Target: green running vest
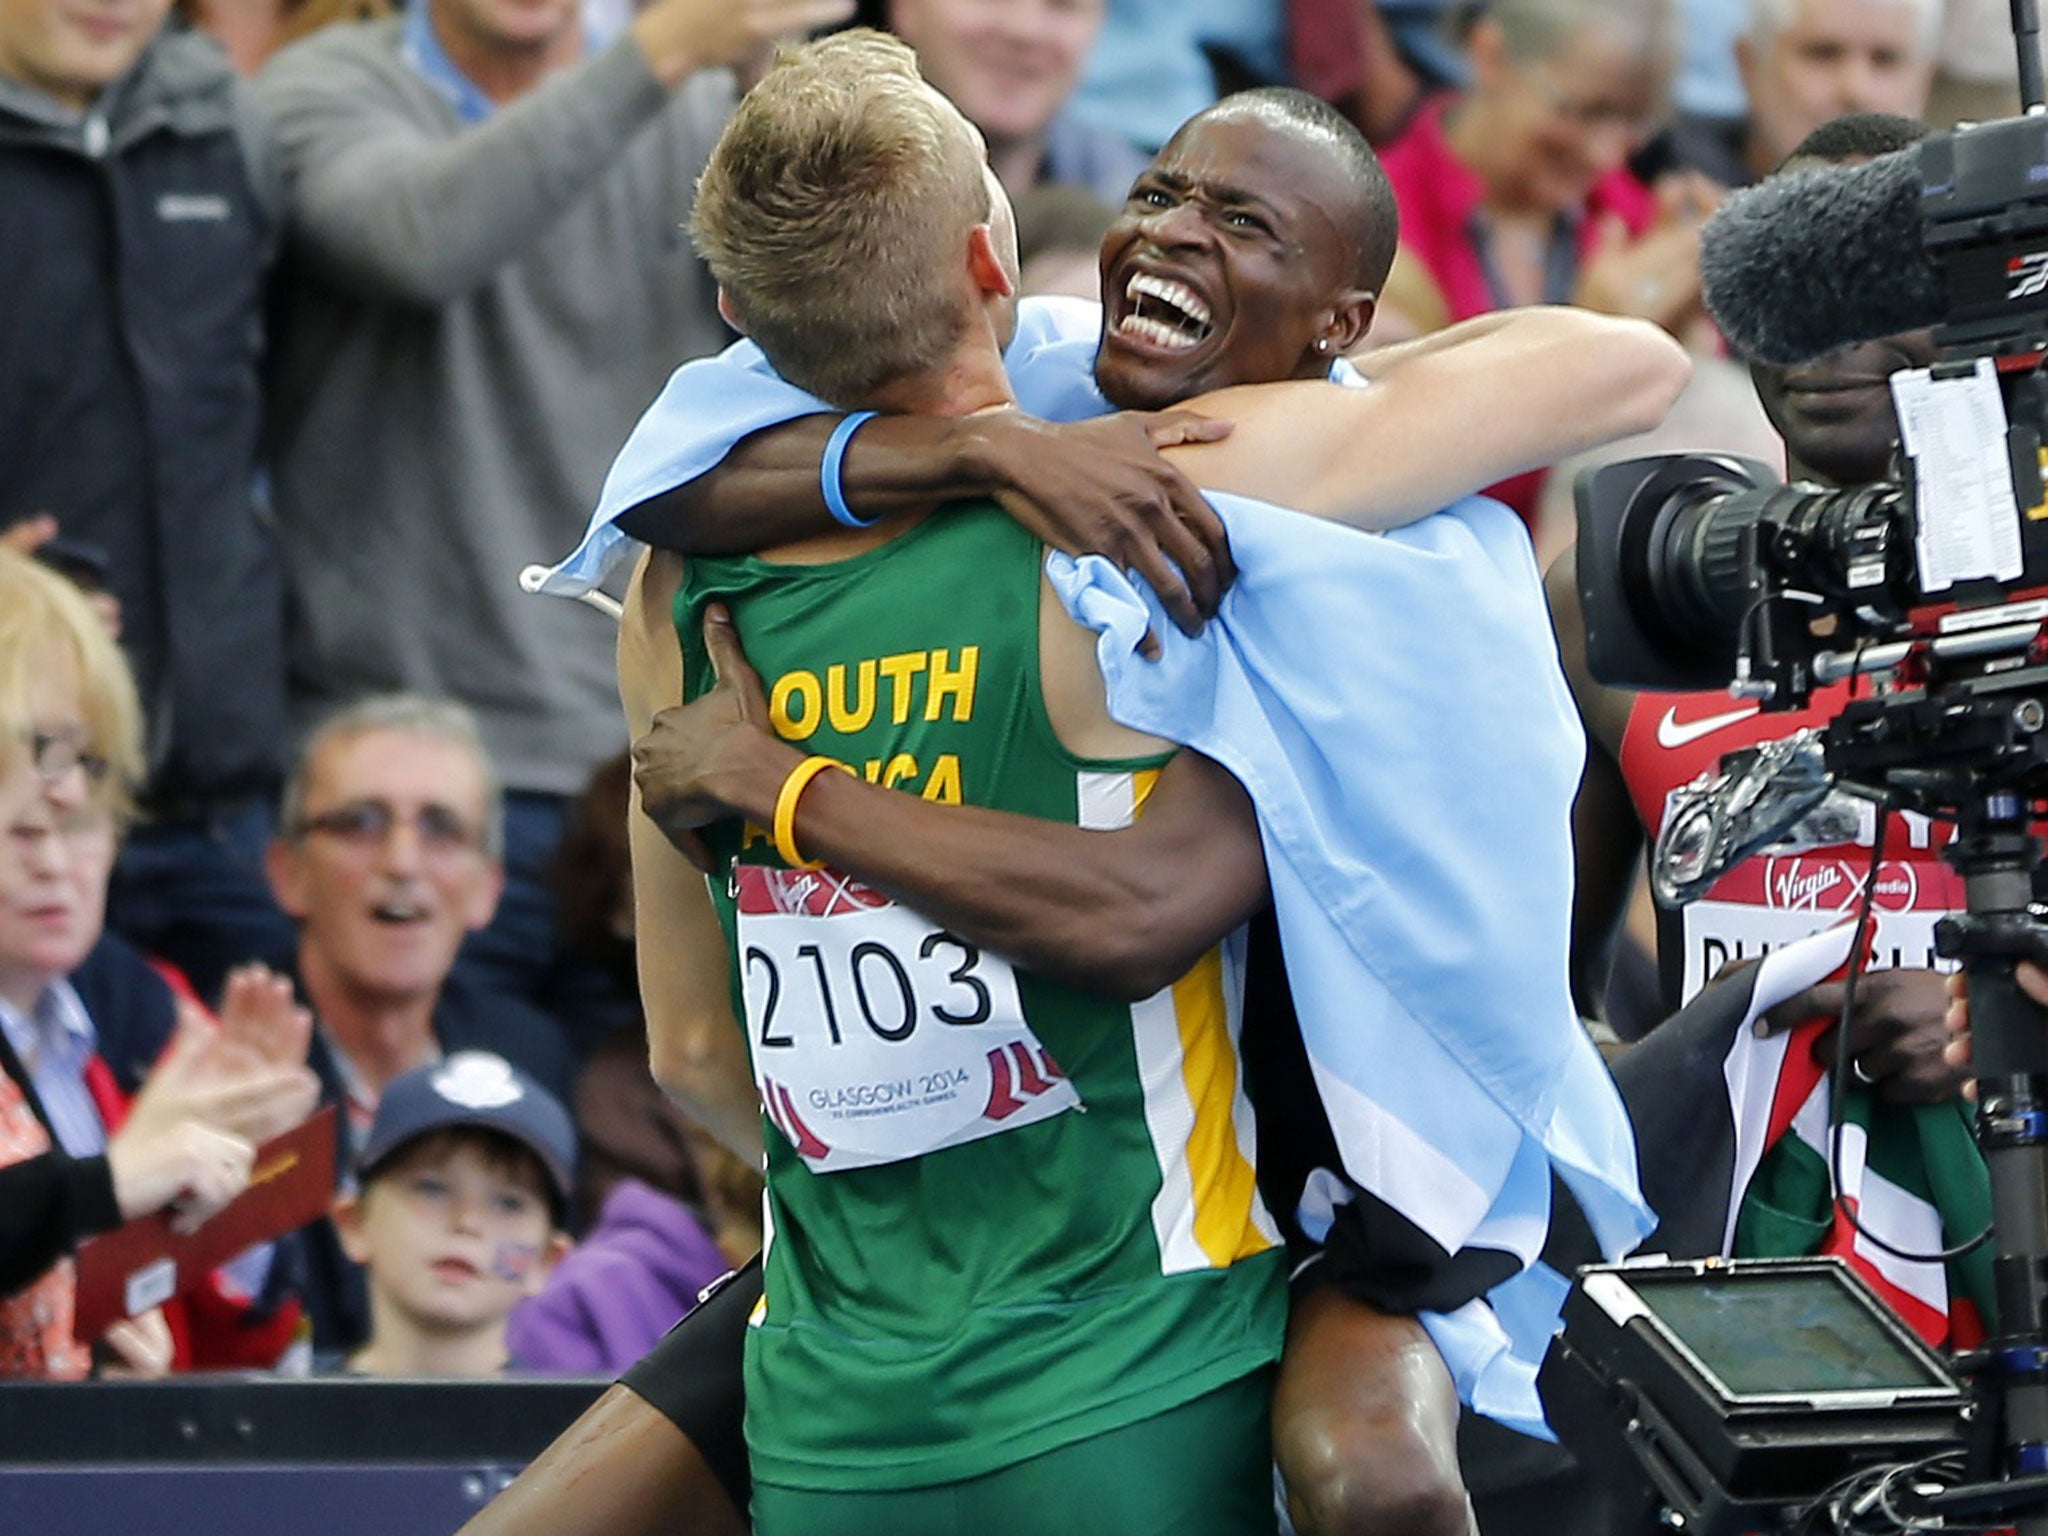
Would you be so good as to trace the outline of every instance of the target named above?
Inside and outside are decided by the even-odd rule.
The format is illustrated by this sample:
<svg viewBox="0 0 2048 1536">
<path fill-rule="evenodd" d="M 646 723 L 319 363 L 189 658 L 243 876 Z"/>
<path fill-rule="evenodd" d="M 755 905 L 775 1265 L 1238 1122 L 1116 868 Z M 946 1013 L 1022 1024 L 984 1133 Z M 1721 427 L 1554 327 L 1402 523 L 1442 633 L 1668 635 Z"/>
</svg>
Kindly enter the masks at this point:
<svg viewBox="0 0 2048 1536">
<path fill-rule="evenodd" d="M 763 831 L 730 823 L 710 830 L 722 869 L 710 887 L 734 956 L 733 995 L 769 1105 L 766 1294 L 748 1339 L 747 1434 L 755 1476 L 793 1488 L 902 1489 L 972 1477 L 1181 1404 L 1278 1358 L 1286 1320 L 1281 1250 L 1254 1188 L 1251 1129 L 1235 1048 L 1240 998 L 1235 947 L 1219 946 L 1175 986 L 1139 1004 L 1113 1002 L 1021 972 L 832 872 L 789 874 Z M 883 546 L 838 563 L 804 567 L 749 558 L 692 560 L 675 608 L 690 697 L 712 686 L 698 615 L 711 599 L 728 604 L 784 737 L 899 791 L 1108 830 L 1129 823 L 1163 758 L 1087 761 L 1060 745 L 1043 709 L 1039 670 L 1040 547 L 990 502 L 946 509 Z M 956 1107 L 1016 1124 L 907 1159 L 816 1172 L 799 1147 L 833 1161 L 842 1138 L 888 1140 L 887 1117 L 940 1099 L 968 1074 L 878 1072 L 826 1087 L 840 1053 L 953 1048 L 998 1025 L 1014 997 L 1035 1047 L 1002 1045 L 993 1083 Z M 825 1076 L 790 1090 L 782 1063 L 805 1054 Z M 1080 1106 L 1046 1113 L 1036 1099 L 1071 1089 Z"/>
</svg>

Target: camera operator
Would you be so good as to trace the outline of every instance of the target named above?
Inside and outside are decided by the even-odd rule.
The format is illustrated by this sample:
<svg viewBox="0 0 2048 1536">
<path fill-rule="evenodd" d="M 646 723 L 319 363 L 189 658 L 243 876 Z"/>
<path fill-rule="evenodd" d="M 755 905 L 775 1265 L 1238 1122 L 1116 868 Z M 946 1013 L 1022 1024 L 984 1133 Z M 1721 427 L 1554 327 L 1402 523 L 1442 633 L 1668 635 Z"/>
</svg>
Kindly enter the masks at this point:
<svg viewBox="0 0 2048 1536">
<path fill-rule="evenodd" d="M 1659 912 L 1659 951 L 1667 1007 L 1693 1003 L 1616 1065 L 1636 1121 L 1647 1192 L 1666 1223 L 1652 1243 L 1677 1256 L 1705 1256 L 1733 1238 L 1737 1252 L 1810 1251 L 1828 1235 L 1825 1194 L 1772 1239 L 1750 1225 L 1758 1199 L 1786 1195 L 1784 1162 L 1800 1150 L 1781 1137 L 1746 1188 L 1737 1188 L 1732 1124 L 1705 1131 L 1696 1110 L 1703 1090 L 1719 1094 L 1721 1070 L 1748 1008 L 1754 958 L 1852 914 L 1871 849 L 1865 840 L 1786 857 L 1754 856 L 1731 870 L 1699 901 Z M 1849 696 L 1843 685 L 1817 691 L 1807 710 L 1773 714 L 1720 692 L 1639 696 L 1590 677 L 1572 555 L 1553 566 L 1548 586 L 1568 674 L 1592 745 L 1574 814 L 1578 877 L 1573 926 L 1573 980 L 1581 1010 L 1597 1017 L 1617 929 L 1646 837 L 1658 832 L 1670 792 L 1714 767 L 1723 754 L 1829 720 Z M 1917 817 L 1888 837 L 1877 879 L 1873 973 L 1859 980 L 1848 1025 L 1851 1072 L 1883 1106 L 1946 1106 L 1925 1117 L 1874 1105 L 1871 1112 L 1904 1133 L 1918 1131 L 1916 1195 L 1938 1212 L 1953 1185 L 1934 1163 L 1956 1163 L 1961 1184 L 1981 1183 L 1981 1165 L 1954 1099 L 1961 1079 L 1943 1055 L 1945 988 L 1932 966 L 1934 921 L 1964 904 L 1961 880 L 1938 856 L 1949 831 Z M 1927 365 L 1936 353 L 1930 332 L 1913 331 L 1847 347 L 1799 366 L 1750 365 L 1762 407 L 1786 443 L 1792 477 L 1843 487 L 1885 479 L 1899 435 L 1887 378 L 1897 369 Z M 1928 131 L 1910 119 L 1866 113 L 1836 120 L 1808 136 L 1780 170 L 1859 162 L 1907 147 Z M 1763 1013 L 1755 1028 L 1769 1034 L 1842 1013 L 1843 984 L 1822 981 Z M 1947 1342 L 1951 1320 L 1936 1306 L 1915 1320 L 1932 1343 Z M 1712 1189 L 1747 1203 L 1740 1231 Z M 1832 1060 L 1834 1042 L 1801 1040 L 1810 1060 Z M 1927 1275 L 1921 1299 L 1960 1292 Z M 1872 1164 L 1881 1169 L 1881 1131 L 1872 1120 Z"/>
</svg>

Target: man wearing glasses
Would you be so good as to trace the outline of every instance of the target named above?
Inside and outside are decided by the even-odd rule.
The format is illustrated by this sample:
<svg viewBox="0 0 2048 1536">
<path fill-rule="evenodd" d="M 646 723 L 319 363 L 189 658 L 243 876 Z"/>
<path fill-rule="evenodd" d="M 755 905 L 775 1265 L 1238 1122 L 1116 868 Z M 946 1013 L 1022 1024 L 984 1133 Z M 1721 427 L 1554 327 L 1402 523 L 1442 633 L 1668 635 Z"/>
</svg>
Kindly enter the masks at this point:
<svg viewBox="0 0 2048 1536">
<path fill-rule="evenodd" d="M 323 1101 L 341 1105 L 341 1168 L 373 1119 L 383 1087 L 401 1074 L 464 1048 L 485 1049 L 506 1057 L 566 1102 L 572 1085 L 573 1058 L 554 1024 L 527 1004 L 449 977 L 464 937 L 489 923 L 503 886 L 501 789 L 470 713 L 460 705 L 407 694 L 368 698 L 331 717 L 310 736 L 286 784 L 278 835 L 266 862 L 272 890 L 299 930 L 296 967 L 301 996 L 316 1020 L 309 1062 L 321 1081 Z M 304 1234 L 305 1273 L 296 1277 L 320 1353 L 353 1349 L 368 1332 L 368 1300 L 362 1277 L 324 1221 Z"/>
</svg>

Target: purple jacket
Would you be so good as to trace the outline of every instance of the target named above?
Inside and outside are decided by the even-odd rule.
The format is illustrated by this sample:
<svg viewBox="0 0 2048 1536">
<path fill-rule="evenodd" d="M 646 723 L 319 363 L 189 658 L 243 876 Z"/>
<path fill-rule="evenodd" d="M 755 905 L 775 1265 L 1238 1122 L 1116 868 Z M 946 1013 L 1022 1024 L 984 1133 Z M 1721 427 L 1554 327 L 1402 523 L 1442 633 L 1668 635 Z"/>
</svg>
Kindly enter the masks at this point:
<svg viewBox="0 0 2048 1536">
<path fill-rule="evenodd" d="M 510 1316 L 506 1338 L 515 1367 L 535 1371 L 613 1375 L 639 1359 L 677 1320 L 697 1304 L 700 1291 L 732 1267 L 695 1214 L 685 1205 L 645 1184 L 628 1180 L 614 1188 L 589 1235 L 554 1271 L 540 1294 L 521 1303 Z"/>
</svg>

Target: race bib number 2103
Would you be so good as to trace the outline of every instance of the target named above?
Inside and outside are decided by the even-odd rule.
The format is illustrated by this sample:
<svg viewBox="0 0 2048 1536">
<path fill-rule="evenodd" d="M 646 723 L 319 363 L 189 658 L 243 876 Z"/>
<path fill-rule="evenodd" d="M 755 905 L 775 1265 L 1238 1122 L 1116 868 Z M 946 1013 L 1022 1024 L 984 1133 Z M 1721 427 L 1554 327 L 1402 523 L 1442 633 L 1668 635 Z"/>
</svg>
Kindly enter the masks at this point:
<svg viewBox="0 0 2048 1536">
<path fill-rule="evenodd" d="M 733 871 L 739 950 L 754 1076 L 768 1117 L 816 1172 L 833 1172 L 902 1160 L 1035 1123 L 1079 1105 L 1079 1095 L 1025 1021 L 1011 964 L 834 870 L 798 871 L 739 864 Z"/>
</svg>

